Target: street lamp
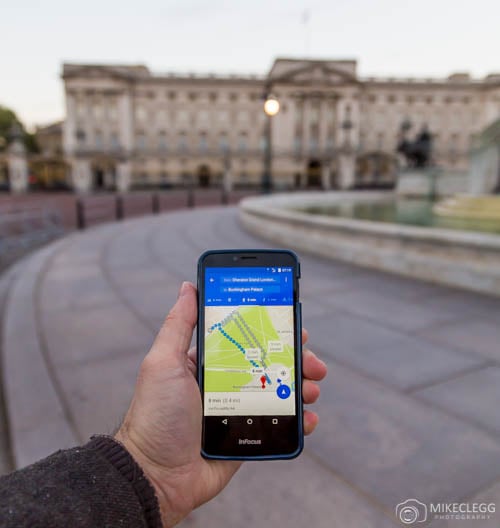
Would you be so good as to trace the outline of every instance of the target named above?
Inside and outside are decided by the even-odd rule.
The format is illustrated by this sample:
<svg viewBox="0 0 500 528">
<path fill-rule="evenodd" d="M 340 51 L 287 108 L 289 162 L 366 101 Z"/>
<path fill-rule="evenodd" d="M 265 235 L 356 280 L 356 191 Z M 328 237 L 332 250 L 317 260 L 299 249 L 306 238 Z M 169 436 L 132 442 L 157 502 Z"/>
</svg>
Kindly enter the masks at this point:
<svg viewBox="0 0 500 528">
<path fill-rule="evenodd" d="M 272 118 L 278 114 L 280 108 L 280 104 L 276 97 L 268 92 L 266 92 L 264 98 L 264 111 L 266 115 L 264 159 L 264 170 L 262 180 L 262 189 L 264 193 L 269 193 L 272 188 L 272 175 L 271 171 L 272 163 L 272 147 L 271 143 L 272 139 L 272 127 L 271 129 Z"/>
</svg>

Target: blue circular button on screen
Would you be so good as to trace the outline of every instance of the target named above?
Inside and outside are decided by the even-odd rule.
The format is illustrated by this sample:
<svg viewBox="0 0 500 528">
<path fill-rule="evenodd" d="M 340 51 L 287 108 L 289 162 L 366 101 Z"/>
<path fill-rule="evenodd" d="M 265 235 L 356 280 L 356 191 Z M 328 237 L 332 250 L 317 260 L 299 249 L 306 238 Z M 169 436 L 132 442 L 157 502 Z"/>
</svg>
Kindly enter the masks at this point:
<svg viewBox="0 0 500 528">
<path fill-rule="evenodd" d="M 278 386 L 277 391 L 277 396 L 281 399 L 286 399 L 290 396 L 291 392 L 291 390 L 289 386 L 283 384 Z"/>
</svg>

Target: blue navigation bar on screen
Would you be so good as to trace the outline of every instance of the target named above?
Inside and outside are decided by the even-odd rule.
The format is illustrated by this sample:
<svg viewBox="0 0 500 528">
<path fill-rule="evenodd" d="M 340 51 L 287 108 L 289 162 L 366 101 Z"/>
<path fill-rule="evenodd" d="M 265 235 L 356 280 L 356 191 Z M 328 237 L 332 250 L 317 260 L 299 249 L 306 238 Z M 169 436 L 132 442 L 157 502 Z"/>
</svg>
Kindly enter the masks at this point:
<svg viewBox="0 0 500 528">
<path fill-rule="evenodd" d="M 210 306 L 256 305 L 293 305 L 293 270 L 289 267 L 237 267 L 233 268 L 227 267 L 205 268 L 205 305 Z"/>
</svg>

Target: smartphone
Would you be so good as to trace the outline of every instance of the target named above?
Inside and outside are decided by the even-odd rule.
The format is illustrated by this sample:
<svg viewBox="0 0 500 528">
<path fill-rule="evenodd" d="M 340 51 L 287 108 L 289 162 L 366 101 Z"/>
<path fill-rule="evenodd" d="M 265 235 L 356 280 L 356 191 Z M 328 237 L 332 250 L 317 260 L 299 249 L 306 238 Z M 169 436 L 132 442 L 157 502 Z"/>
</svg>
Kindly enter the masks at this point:
<svg viewBox="0 0 500 528">
<path fill-rule="evenodd" d="M 197 332 L 198 376 L 203 406 L 202 441 L 201 453 L 205 458 L 249 460 L 290 459 L 299 455 L 303 446 L 301 307 L 299 300 L 300 264 L 296 255 L 289 250 L 220 250 L 205 252 L 198 261 L 198 328 Z"/>
</svg>

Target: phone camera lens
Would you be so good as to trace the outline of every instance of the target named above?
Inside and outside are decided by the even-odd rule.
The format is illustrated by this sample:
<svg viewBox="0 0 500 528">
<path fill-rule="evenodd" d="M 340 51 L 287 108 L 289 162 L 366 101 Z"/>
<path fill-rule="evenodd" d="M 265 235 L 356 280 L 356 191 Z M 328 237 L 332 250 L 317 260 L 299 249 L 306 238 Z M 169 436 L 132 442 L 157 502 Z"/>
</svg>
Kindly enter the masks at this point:
<svg viewBox="0 0 500 528">
<path fill-rule="evenodd" d="M 238 259 L 238 257 L 237 256 L 233 256 L 233 261 L 237 261 Z"/>
</svg>

